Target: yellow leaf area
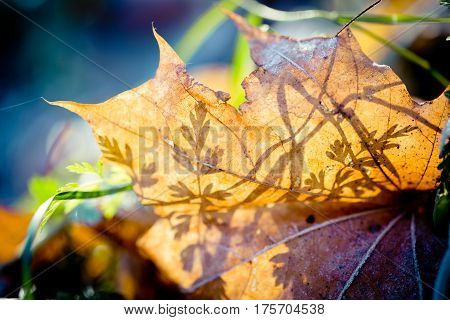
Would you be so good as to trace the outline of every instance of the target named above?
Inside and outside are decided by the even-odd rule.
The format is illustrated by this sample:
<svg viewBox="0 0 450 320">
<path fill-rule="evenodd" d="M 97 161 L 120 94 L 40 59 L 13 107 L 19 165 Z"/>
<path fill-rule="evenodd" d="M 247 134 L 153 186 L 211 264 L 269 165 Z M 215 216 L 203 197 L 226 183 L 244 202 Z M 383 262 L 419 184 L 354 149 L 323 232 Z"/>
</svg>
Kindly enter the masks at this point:
<svg viewBox="0 0 450 320">
<path fill-rule="evenodd" d="M 160 51 L 160 62 L 155 77 L 138 87 L 122 93 L 100 104 L 83 104 L 72 102 L 52 102 L 78 114 L 91 125 L 105 160 L 124 166 L 132 177 L 135 189 L 143 204 L 152 205 L 161 218 L 138 243 L 143 254 L 151 258 L 167 276 L 189 292 L 201 288 L 203 296 L 213 291 L 224 297 L 239 298 L 313 297 L 317 296 L 342 297 L 349 289 L 351 276 L 372 243 L 378 244 L 394 226 L 402 226 L 403 213 L 389 209 L 369 210 L 375 208 L 391 208 L 400 193 L 433 189 L 440 173 L 437 168 L 440 132 L 448 118 L 448 103 L 445 97 L 419 104 L 410 97 L 404 84 L 389 67 L 376 64 L 363 53 L 351 31 L 347 29 L 336 37 L 299 40 L 261 31 L 247 24 L 240 16 L 229 14 L 250 42 L 253 59 L 259 68 L 243 82 L 247 101 L 237 109 L 227 103 L 229 95 L 209 88 L 197 82 L 187 73 L 186 66 L 166 41 L 155 32 Z M 381 227 L 361 237 L 370 245 L 344 249 L 352 240 L 341 240 L 333 252 L 346 252 L 355 263 L 347 263 L 343 280 L 330 279 L 326 295 L 322 290 L 286 295 L 291 288 L 276 276 L 287 262 L 274 257 L 283 253 L 288 261 L 299 247 L 291 248 L 287 245 L 301 236 L 327 232 L 326 239 L 337 237 L 340 229 L 348 231 L 363 225 L 370 229 L 374 224 Z M 310 272 L 318 269 L 316 264 L 306 267 L 296 284 L 309 283 Z M 325 259 L 327 249 L 320 240 L 315 253 Z"/>
</svg>

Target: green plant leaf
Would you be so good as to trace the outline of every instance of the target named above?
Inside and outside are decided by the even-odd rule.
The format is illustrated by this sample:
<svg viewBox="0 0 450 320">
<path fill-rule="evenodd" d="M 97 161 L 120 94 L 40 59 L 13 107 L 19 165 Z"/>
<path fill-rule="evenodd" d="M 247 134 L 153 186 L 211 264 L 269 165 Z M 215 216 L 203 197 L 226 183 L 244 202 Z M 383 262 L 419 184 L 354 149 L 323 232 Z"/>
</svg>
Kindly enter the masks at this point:
<svg viewBox="0 0 450 320">
<path fill-rule="evenodd" d="M 123 201 L 124 195 L 124 193 L 119 193 L 113 195 L 108 199 L 100 204 L 100 207 L 102 211 L 103 215 L 106 219 L 110 219 L 114 217 L 121 206 Z"/>
<path fill-rule="evenodd" d="M 450 90 L 446 90 L 448 91 L 445 91 L 445 96 L 450 99 Z"/>
<path fill-rule="evenodd" d="M 80 174 L 91 173 L 99 175 L 97 176 L 102 176 L 103 172 L 103 165 L 101 162 L 97 162 L 96 166 L 95 167 L 89 163 L 85 162 L 81 162 L 83 163 L 75 163 L 66 167 L 67 170 L 73 173 Z"/>
<path fill-rule="evenodd" d="M 52 196 L 52 195 L 56 193 L 58 188 L 59 182 L 55 179 L 51 177 L 39 176 L 34 176 L 29 180 L 28 185 L 28 189 L 31 196 L 33 200 L 34 205 L 32 206 L 35 208 Z"/>
<path fill-rule="evenodd" d="M 255 67 L 250 55 L 250 49 L 247 41 L 243 35 L 240 32 L 237 37 L 233 56 L 232 65 L 232 76 L 231 99 L 230 103 L 236 107 L 245 101 L 245 92 L 241 84 L 247 75 L 251 73 Z M 257 26 L 261 24 L 262 20 L 261 18 L 252 14 L 248 14 L 247 19 L 252 25 Z"/>
<path fill-rule="evenodd" d="M 443 229 L 449 228 L 449 224 L 450 204 L 450 120 L 448 120 L 446 125 L 443 130 L 441 137 L 440 157 L 442 160 L 438 167 L 441 171 L 441 176 L 439 180 L 439 185 L 437 189 L 434 208 L 433 213 L 433 221 L 436 228 Z M 450 99 L 447 94 L 448 90 L 445 95 L 449 99 Z"/>
</svg>

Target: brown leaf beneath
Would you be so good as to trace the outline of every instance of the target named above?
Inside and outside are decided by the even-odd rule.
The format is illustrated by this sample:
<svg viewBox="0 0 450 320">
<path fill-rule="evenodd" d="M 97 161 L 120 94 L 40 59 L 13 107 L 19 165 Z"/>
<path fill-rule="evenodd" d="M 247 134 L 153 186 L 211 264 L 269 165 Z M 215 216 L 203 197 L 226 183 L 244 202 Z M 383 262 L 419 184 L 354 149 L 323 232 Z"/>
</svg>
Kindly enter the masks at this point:
<svg viewBox="0 0 450 320">
<path fill-rule="evenodd" d="M 445 240 L 433 236 L 424 218 L 424 208 L 401 208 L 397 207 L 366 210 L 370 205 L 345 207 L 338 203 L 332 205 L 313 208 L 298 204 L 281 204 L 271 209 L 237 210 L 229 222 L 204 224 L 197 233 L 191 232 L 182 237 L 177 236 L 175 228 L 166 220 L 160 220 L 138 243 L 142 250 L 174 281 L 197 297 L 241 299 L 334 299 L 339 298 L 362 299 L 411 299 L 431 296 L 434 280 L 445 245 Z"/>
</svg>

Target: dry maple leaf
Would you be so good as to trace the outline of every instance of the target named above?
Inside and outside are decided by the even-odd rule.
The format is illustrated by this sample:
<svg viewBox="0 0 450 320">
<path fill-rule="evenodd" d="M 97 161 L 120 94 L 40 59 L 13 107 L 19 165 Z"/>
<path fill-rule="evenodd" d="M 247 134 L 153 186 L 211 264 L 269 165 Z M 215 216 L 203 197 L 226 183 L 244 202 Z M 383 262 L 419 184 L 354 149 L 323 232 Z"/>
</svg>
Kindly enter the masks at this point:
<svg viewBox="0 0 450 320">
<path fill-rule="evenodd" d="M 448 117 L 448 103 L 445 97 L 419 104 L 412 100 L 402 82 L 389 67 L 377 65 L 364 54 L 348 28 L 337 37 L 297 40 L 264 32 L 247 24 L 240 16 L 230 14 L 249 40 L 253 58 L 259 68 L 243 81 L 248 101 L 237 110 L 227 103 L 229 96 L 194 81 L 187 73 L 185 65 L 171 47 L 155 32 L 160 49 L 160 63 L 154 79 L 97 105 L 68 102 L 53 102 L 78 114 L 91 124 L 105 160 L 124 166 L 133 178 L 135 189 L 144 204 L 155 205 L 155 212 L 161 217 L 139 242 L 142 253 L 152 259 L 167 276 L 187 291 L 196 291 L 202 297 L 258 298 L 422 297 L 429 288 L 442 245 L 427 229 L 418 210 L 426 205 L 427 191 L 434 189 L 438 176 L 438 141 L 441 130 Z"/>
</svg>

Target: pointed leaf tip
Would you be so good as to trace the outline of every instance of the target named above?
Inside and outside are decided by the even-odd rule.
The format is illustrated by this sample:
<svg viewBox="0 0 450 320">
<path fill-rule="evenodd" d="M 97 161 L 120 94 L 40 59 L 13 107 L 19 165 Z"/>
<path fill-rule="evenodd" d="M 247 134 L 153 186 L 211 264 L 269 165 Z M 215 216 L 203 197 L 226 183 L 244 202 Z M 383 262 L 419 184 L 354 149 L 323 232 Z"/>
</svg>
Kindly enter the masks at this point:
<svg viewBox="0 0 450 320">
<path fill-rule="evenodd" d="M 60 107 L 66 109 L 75 113 L 79 114 L 80 110 L 81 110 L 85 107 L 91 106 L 95 106 L 95 104 L 83 104 L 71 101 L 49 101 L 43 98 L 42 98 L 45 102 L 51 105 Z"/>
<path fill-rule="evenodd" d="M 160 66 L 166 64 L 177 64 L 184 65 L 184 62 L 182 60 L 172 47 L 168 43 L 156 30 L 154 23 L 152 23 L 152 25 L 153 33 L 157 41 L 160 52 L 160 60 L 159 64 Z"/>
<path fill-rule="evenodd" d="M 255 27 L 248 23 L 246 19 L 238 14 L 237 14 L 232 11 L 226 10 L 225 8 L 224 12 L 234 23 L 244 35 L 248 38 L 259 38 L 263 37 L 263 35 L 268 33 L 263 32 L 258 28 Z"/>
</svg>

